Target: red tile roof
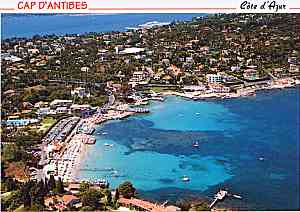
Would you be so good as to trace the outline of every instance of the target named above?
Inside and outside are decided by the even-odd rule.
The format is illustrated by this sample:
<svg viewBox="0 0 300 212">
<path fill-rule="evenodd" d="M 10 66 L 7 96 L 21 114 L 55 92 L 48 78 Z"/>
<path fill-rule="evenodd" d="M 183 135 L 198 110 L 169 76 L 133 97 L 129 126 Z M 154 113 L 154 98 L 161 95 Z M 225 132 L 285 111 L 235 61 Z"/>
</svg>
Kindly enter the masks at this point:
<svg viewBox="0 0 300 212">
<path fill-rule="evenodd" d="M 78 200 L 79 198 L 73 195 L 64 195 L 62 198 L 63 201 L 65 205 L 67 205 L 73 200 Z"/>
</svg>

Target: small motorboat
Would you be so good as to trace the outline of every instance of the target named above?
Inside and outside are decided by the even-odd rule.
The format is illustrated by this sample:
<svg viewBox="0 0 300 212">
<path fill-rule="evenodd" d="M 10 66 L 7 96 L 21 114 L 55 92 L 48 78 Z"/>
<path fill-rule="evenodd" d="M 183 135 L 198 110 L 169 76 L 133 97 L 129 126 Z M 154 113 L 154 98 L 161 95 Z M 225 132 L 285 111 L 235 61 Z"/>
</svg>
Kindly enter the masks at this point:
<svg viewBox="0 0 300 212">
<path fill-rule="evenodd" d="M 200 115 L 199 111 L 198 113 L 197 111 L 196 115 Z"/>
<path fill-rule="evenodd" d="M 259 157 L 260 162 L 261 161 L 264 161 L 264 157 Z"/>
<path fill-rule="evenodd" d="M 197 142 L 196 141 L 193 145 L 193 147 L 197 147 L 195 148 L 199 147 L 199 143 Z"/>
<path fill-rule="evenodd" d="M 231 195 L 234 197 L 240 199 L 242 199 L 242 197 L 238 195 Z"/>
<path fill-rule="evenodd" d="M 103 132 L 102 135 L 107 135 L 108 133 L 107 132 Z"/>
<path fill-rule="evenodd" d="M 187 176 L 183 176 L 181 180 L 184 182 L 189 182 L 190 180 Z"/>
<path fill-rule="evenodd" d="M 113 147 L 113 144 L 104 143 L 104 146 L 111 147 Z"/>
</svg>

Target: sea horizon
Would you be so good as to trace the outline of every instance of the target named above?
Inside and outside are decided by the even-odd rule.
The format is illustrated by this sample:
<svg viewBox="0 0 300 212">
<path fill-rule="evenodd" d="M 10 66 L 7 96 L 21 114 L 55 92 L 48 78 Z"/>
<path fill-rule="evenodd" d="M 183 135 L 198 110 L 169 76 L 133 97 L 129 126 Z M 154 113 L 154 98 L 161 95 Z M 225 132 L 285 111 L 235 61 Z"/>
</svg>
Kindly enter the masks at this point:
<svg viewBox="0 0 300 212">
<path fill-rule="evenodd" d="M 107 14 L 56 14 L 52 15 L 30 14 L 1 14 L 1 39 L 22 38 L 31 38 L 37 35 L 41 36 L 54 35 L 62 36 L 68 34 L 78 34 L 82 35 L 95 32 L 96 33 L 103 33 L 115 31 L 128 31 L 127 27 L 135 27 L 141 24 L 153 21 L 163 22 L 168 21 L 168 22 L 177 21 L 190 21 L 194 17 L 207 15 L 208 14 L 187 13 L 189 14 L 179 13 L 147 13 L 141 14 L 127 13 L 129 14 L 113 13 Z"/>
</svg>

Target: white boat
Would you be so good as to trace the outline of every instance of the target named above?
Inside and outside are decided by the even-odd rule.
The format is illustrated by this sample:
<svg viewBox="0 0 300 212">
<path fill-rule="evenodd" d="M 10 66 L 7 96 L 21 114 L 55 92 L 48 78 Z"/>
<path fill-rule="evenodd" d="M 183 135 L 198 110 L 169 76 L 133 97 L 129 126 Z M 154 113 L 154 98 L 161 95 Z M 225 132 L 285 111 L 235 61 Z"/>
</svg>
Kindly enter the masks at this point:
<svg viewBox="0 0 300 212">
<path fill-rule="evenodd" d="M 193 145 L 193 147 L 199 147 L 199 143 L 197 142 L 196 141 Z"/>
<path fill-rule="evenodd" d="M 104 143 L 105 146 L 109 147 L 113 147 L 113 144 Z"/>
<path fill-rule="evenodd" d="M 107 132 L 103 132 L 102 135 L 107 135 L 108 133 Z"/>
<path fill-rule="evenodd" d="M 197 111 L 196 115 L 200 115 L 199 111 L 198 113 Z"/>
<path fill-rule="evenodd" d="M 187 176 L 183 176 L 182 179 L 183 182 L 187 182 L 191 180 L 187 177 Z"/>
<path fill-rule="evenodd" d="M 238 195 L 231 195 L 234 197 L 240 199 L 242 199 L 242 197 Z"/>
</svg>

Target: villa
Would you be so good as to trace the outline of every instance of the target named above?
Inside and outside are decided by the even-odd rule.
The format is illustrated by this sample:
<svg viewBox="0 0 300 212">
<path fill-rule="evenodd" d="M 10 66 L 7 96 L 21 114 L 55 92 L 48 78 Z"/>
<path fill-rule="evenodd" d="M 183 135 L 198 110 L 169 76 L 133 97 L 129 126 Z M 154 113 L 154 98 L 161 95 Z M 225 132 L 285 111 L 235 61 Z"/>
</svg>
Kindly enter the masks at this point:
<svg viewBox="0 0 300 212">
<path fill-rule="evenodd" d="M 146 76 L 143 71 L 137 71 L 133 73 L 133 77 L 130 79 L 130 81 L 135 82 L 140 82 L 145 80 L 146 78 Z"/>
<path fill-rule="evenodd" d="M 71 96 L 78 96 L 79 98 L 83 98 L 87 97 L 88 98 L 90 97 L 90 93 L 85 90 L 87 89 L 80 87 L 79 87 L 75 88 L 75 89 L 71 91 Z"/>
<path fill-rule="evenodd" d="M 206 75 L 206 79 L 208 83 L 218 83 L 222 82 L 222 77 L 219 73 L 217 74 L 208 74 Z"/>
<path fill-rule="evenodd" d="M 80 207 L 82 207 L 82 203 L 81 203 L 79 198 L 73 195 L 63 195 L 62 197 L 60 196 L 55 196 L 47 197 L 44 199 L 45 205 L 48 208 L 53 210 L 54 209 L 60 209 L 58 210 L 64 209 L 68 207 L 82 208 Z"/>
<path fill-rule="evenodd" d="M 257 71 L 254 69 L 246 69 L 245 71 L 244 69 L 243 77 L 247 80 L 257 80 L 259 77 Z"/>
</svg>

